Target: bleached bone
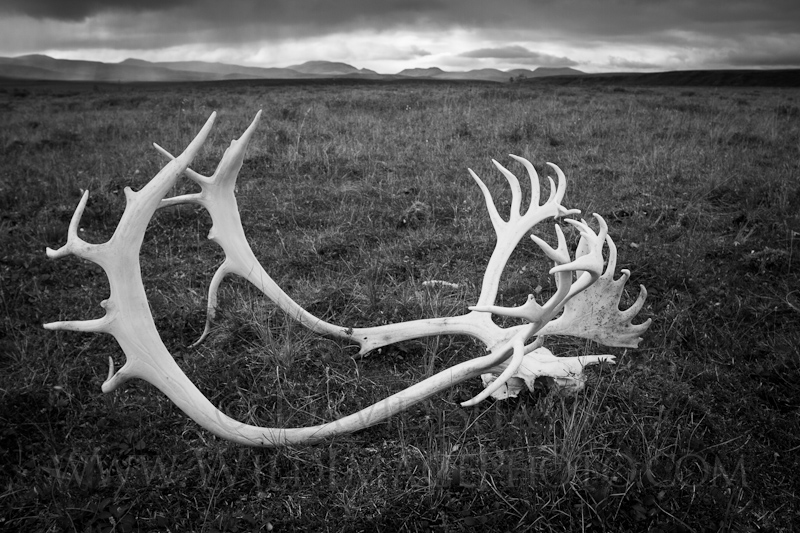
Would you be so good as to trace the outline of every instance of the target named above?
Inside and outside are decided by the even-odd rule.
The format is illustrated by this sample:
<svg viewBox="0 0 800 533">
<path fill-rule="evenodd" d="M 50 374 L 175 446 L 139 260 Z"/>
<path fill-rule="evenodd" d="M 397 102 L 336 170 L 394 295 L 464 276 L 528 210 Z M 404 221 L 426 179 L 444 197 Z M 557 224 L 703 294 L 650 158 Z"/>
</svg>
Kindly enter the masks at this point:
<svg viewBox="0 0 800 533">
<path fill-rule="evenodd" d="M 561 206 L 567 182 L 561 169 L 549 163 L 559 177 L 557 186 L 550 178 L 550 197 L 540 206 L 538 175 L 528 160 L 511 155 L 527 169 L 531 184 L 531 201 L 524 213 L 521 208 L 522 194 L 518 179 L 508 170 L 492 161 L 509 182 L 512 197 L 508 221 L 499 215 L 486 185 L 470 170 L 483 195 L 498 239 L 486 269 L 477 304 L 466 314 L 364 328 L 352 328 L 330 324 L 308 313 L 280 289 L 259 264 L 245 238 L 234 194 L 235 183 L 249 141 L 260 116 L 260 111 L 247 131 L 227 149 L 213 177 L 203 177 L 188 167 L 206 138 L 215 118 L 214 113 L 184 152 L 176 158 L 155 146 L 172 160 L 138 193 L 126 188 L 126 207 L 115 233 L 107 243 L 89 244 L 77 236 L 79 221 L 88 200 L 88 192 L 83 195 L 70 224 L 66 246 L 46 252 L 51 259 L 72 254 L 99 264 L 109 277 L 111 296 L 100 304 L 107 310 L 102 319 L 48 323 L 45 328 L 109 333 L 116 338 L 128 360 L 116 374 L 112 362 L 102 391 L 109 392 L 135 376 L 155 385 L 196 422 L 218 436 L 244 445 L 265 446 L 310 442 L 368 427 L 460 382 L 486 373 L 494 377 L 483 391 L 464 405 L 473 405 L 500 390 L 507 381 L 536 373 L 567 381 L 575 379 L 584 365 L 614 358 L 610 356 L 584 356 L 580 358 L 541 358 L 542 332 L 576 335 L 617 346 L 637 345 L 648 324 L 632 325 L 631 320 L 643 303 L 644 291 L 632 310 L 620 312 L 617 307 L 627 273 L 618 281 L 613 281 L 613 264 L 617 258 L 603 218 L 594 214 L 601 231 L 596 234 L 584 221 L 566 220 L 582 234 L 575 258 L 571 259 L 561 228 L 556 226 L 558 246 L 554 249 L 536 236 L 531 238 L 555 264 L 550 273 L 556 276 L 557 292 L 541 307 L 532 297 L 520 308 L 503 308 L 495 305 L 501 275 L 512 251 L 532 227 L 545 219 L 579 213 Z M 209 315 L 203 337 L 207 336 L 216 305 L 216 292 L 223 278 L 232 272 L 245 278 L 277 303 L 285 311 L 316 332 L 356 341 L 364 353 L 388 344 L 420 337 L 445 334 L 467 334 L 484 342 L 489 353 L 450 367 L 361 411 L 332 422 L 304 428 L 264 428 L 238 422 L 216 409 L 179 368 L 159 337 L 145 295 L 139 261 L 139 252 L 147 225 L 157 208 L 185 202 L 197 203 L 209 211 L 213 222 L 209 237 L 223 248 L 227 257 L 214 276 L 209 291 Z M 184 172 L 202 188 L 200 193 L 163 199 Z M 491 313 L 522 318 L 525 324 L 503 328 L 491 321 Z M 610 250 L 609 267 L 603 275 L 603 242 L 607 242 Z M 602 279 L 606 283 L 581 301 L 581 295 Z M 583 325 L 586 319 L 600 325 L 600 329 Z M 585 302 L 600 302 L 585 313 Z M 564 309 L 562 319 L 551 322 Z"/>
<path fill-rule="evenodd" d="M 603 362 L 613 364 L 615 358 L 611 355 L 598 355 L 567 357 L 555 357 L 548 348 L 540 347 L 524 355 L 518 368 L 510 379 L 490 395 L 497 399 L 505 399 L 518 396 L 520 392 L 526 389 L 533 391 L 536 379 L 542 377 L 550 377 L 555 381 L 556 389 L 562 394 L 573 394 L 583 389 L 586 379 L 583 371 L 584 367 Z M 488 386 L 497 380 L 498 372 L 503 372 L 505 363 L 498 368 L 481 376 L 484 386 Z"/>
</svg>

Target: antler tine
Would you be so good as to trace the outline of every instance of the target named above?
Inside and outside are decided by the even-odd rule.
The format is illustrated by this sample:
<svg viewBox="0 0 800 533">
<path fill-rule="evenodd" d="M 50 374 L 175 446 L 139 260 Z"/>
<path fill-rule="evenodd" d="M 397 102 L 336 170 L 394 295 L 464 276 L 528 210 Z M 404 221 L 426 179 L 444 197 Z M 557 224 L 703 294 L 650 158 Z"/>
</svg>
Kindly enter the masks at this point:
<svg viewBox="0 0 800 533">
<path fill-rule="evenodd" d="M 513 220 L 519 218 L 521 215 L 520 210 L 522 195 L 520 184 L 516 176 L 492 158 L 492 162 L 497 169 L 505 176 L 511 189 L 512 197 L 509 216 L 509 223 Z"/>
<path fill-rule="evenodd" d="M 107 315 L 98 319 L 84 320 L 58 321 L 43 324 L 43 328 L 49 330 L 61 330 L 81 332 L 108 332 L 108 330 L 111 320 Z"/>
<path fill-rule="evenodd" d="M 569 249 L 568 251 L 566 240 L 560 225 L 556 224 L 554 226 L 557 239 L 557 248 L 553 248 L 546 242 L 537 236 L 535 235 L 531 235 L 531 239 L 544 251 L 546 255 L 558 265 L 569 263 Z"/>
<path fill-rule="evenodd" d="M 500 233 L 500 229 L 505 223 L 498 212 L 491 194 L 484 182 L 483 182 L 471 168 L 468 168 L 468 171 L 479 187 L 484 197 L 488 213 L 499 239 Z"/>
<path fill-rule="evenodd" d="M 550 197 L 547 202 L 553 201 L 559 205 L 562 201 L 566 191 L 566 178 L 564 173 L 557 165 L 548 162 L 547 165 L 555 170 L 558 178 L 558 184 L 556 185 L 551 178 L 549 178 L 551 184 Z"/>
<path fill-rule="evenodd" d="M 230 273 L 227 258 L 214 274 L 209 285 L 207 300 L 207 306 L 206 319 L 203 331 L 198 339 L 189 346 L 192 347 L 198 347 L 207 337 L 211 331 L 212 325 L 216 317 L 217 297 L 219 287 L 224 279 Z"/>
<path fill-rule="evenodd" d="M 530 161 L 526 159 L 509 153 L 509 156 L 520 163 L 525 167 L 528 174 L 531 186 L 531 199 L 529 207 L 529 210 L 539 206 L 540 196 L 540 184 L 538 174 Z"/>
<path fill-rule="evenodd" d="M 606 223 L 600 215 L 594 214 L 600 225 L 600 231 L 596 235 L 583 220 L 579 222 L 571 219 L 565 219 L 565 222 L 569 223 L 579 229 L 583 246 L 579 246 L 579 250 L 574 261 L 566 265 L 562 265 L 552 268 L 551 273 L 570 270 L 576 273 L 577 280 L 572 286 L 564 303 L 576 294 L 582 291 L 596 281 L 603 272 L 603 257 L 602 250 L 608 228 Z"/>
<path fill-rule="evenodd" d="M 162 199 L 158 207 L 160 209 L 166 207 L 187 203 L 191 203 L 200 205 L 202 201 L 202 197 L 201 193 L 190 193 L 186 194 Z M 183 173 L 193 181 L 198 184 L 208 183 L 210 179 L 196 172 L 188 167 Z M 153 143 L 154 148 L 160 153 L 170 160 L 174 160 L 175 156 L 156 143 Z"/>
<path fill-rule="evenodd" d="M 67 241 L 64 246 L 57 249 L 46 248 L 46 255 L 52 259 L 64 257 L 71 254 L 87 259 L 86 255 L 93 249 L 93 245 L 91 245 L 78 236 L 78 231 L 80 222 L 89 198 L 89 190 L 84 191 L 78 204 L 73 214 L 68 228 Z"/>
<path fill-rule="evenodd" d="M 627 310 L 619 311 L 618 319 L 630 325 L 629 333 L 640 336 L 636 339 L 637 345 L 641 340 L 641 336 L 648 328 L 652 321 L 649 317 L 645 322 L 639 325 L 630 324 L 630 322 L 642 309 L 646 301 L 647 295 L 647 291 L 644 285 L 639 284 L 640 292 L 635 301 Z M 617 249 L 615 244 L 610 236 L 606 236 L 606 240 L 609 250 L 609 256 L 606 269 L 604 273 L 605 276 L 613 277 L 617 261 Z M 631 272 L 627 269 L 620 269 L 620 279 L 615 282 L 621 287 L 624 287 L 630 277 Z"/>
<path fill-rule="evenodd" d="M 566 189 L 566 178 L 562 170 L 557 165 L 548 162 L 547 165 L 554 169 L 556 172 L 558 180 L 558 185 L 549 176 L 548 178 L 551 187 L 548 202 L 554 202 L 557 206 L 559 213 L 557 216 L 561 217 L 580 214 L 582 210 L 576 209 L 566 209 L 561 204 L 565 195 Z"/>
</svg>

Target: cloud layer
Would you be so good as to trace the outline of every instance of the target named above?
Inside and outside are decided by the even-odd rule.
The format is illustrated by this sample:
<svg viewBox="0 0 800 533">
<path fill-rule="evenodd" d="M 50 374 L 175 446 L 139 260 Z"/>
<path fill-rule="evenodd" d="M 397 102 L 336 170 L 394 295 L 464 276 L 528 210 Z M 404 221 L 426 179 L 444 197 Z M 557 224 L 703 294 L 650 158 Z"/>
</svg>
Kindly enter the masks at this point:
<svg viewBox="0 0 800 533">
<path fill-rule="evenodd" d="M 282 66 L 298 59 L 298 52 L 315 55 L 306 59 L 344 60 L 372 68 L 377 64 L 404 66 L 459 66 L 475 68 L 486 66 L 577 66 L 590 70 L 666 68 L 800 67 L 800 3 L 795 0 L 616 0 L 600 2 L 593 0 L 443 0 L 394 1 L 358 0 L 224 0 L 0 0 L 0 56 L 39 52 L 60 53 L 66 56 L 131 54 L 168 59 L 212 59 L 218 55 L 232 55 L 232 61 Z M 202 57 L 174 57 L 180 54 L 194 54 Z"/>
</svg>

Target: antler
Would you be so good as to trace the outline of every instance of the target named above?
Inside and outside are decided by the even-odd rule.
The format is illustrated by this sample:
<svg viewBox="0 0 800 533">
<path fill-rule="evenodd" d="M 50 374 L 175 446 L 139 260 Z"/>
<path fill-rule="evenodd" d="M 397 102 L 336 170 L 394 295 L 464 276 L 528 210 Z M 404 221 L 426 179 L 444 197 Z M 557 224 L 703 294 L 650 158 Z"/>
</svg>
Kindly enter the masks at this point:
<svg viewBox="0 0 800 533">
<path fill-rule="evenodd" d="M 204 142 L 216 117 L 214 113 L 184 152 L 176 158 L 156 145 L 171 161 L 138 193 L 125 188 L 127 205 L 115 233 L 107 243 L 89 244 L 78 237 L 78 224 L 89 197 L 84 193 L 70 223 L 67 244 L 58 250 L 47 249 L 48 257 L 57 258 L 72 254 L 99 264 L 109 277 L 111 296 L 101 303 L 107 314 L 101 319 L 48 323 L 44 328 L 111 333 L 128 357 L 124 366 L 115 374 L 112 360 L 108 377 L 101 389 L 109 393 L 134 376 L 154 384 L 195 421 L 218 436 L 246 445 L 270 446 L 313 441 L 365 428 L 460 382 L 484 374 L 501 373 L 479 395 L 462 405 L 473 405 L 495 393 L 520 372 L 571 380 L 583 365 L 614 357 L 608 356 L 585 356 L 581 358 L 541 358 L 542 337 L 530 340 L 544 331 L 599 336 L 593 328 L 581 326 L 587 317 L 603 326 L 612 324 L 616 330 L 606 337 L 613 341 L 634 343 L 631 334 L 643 332 L 649 323 L 633 326 L 630 321 L 642 306 L 644 295 L 629 311 L 614 313 L 628 272 L 618 281 L 613 281 L 613 266 L 616 256 L 603 219 L 595 214 L 601 229 L 596 235 L 585 222 L 567 220 L 583 235 L 575 259 L 571 260 L 561 228 L 556 226 L 558 246 L 554 249 L 536 236 L 532 239 L 557 264 L 550 272 L 556 276 L 558 291 L 542 307 L 532 299 L 518 309 L 494 306 L 501 274 L 513 249 L 531 228 L 546 218 L 578 213 L 561 205 L 567 183 L 562 170 L 551 164 L 558 177 L 558 186 L 550 178 L 551 196 L 540 206 L 538 176 L 528 160 L 511 155 L 526 167 L 531 181 L 532 199 L 524 214 L 521 210 L 521 188 L 516 177 L 497 162 L 493 162 L 510 183 L 512 197 L 509 220 L 501 219 L 486 185 L 470 170 L 482 192 L 498 239 L 488 264 L 477 305 L 466 314 L 367 328 L 348 328 L 326 323 L 304 310 L 276 285 L 255 257 L 245 238 L 233 190 L 246 148 L 260 117 L 260 111 L 246 132 L 227 149 L 214 175 L 205 178 L 188 167 Z M 417 337 L 446 334 L 469 334 L 485 343 L 490 353 L 454 366 L 358 412 L 332 422 L 304 428 L 265 428 L 241 423 L 218 411 L 185 375 L 161 341 L 148 306 L 141 275 L 139 252 L 147 225 L 157 208 L 185 202 L 200 204 L 210 212 L 213 224 L 208 237 L 222 247 L 227 257 L 214 275 L 209 291 L 208 316 L 203 338 L 207 335 L 216 305 L 216 292 L 223 278 L 232 272 L 245 278 L 304 324 L 318 333 L 352 339 L 360 344 L 362 353 L 380 346 Z M 185 173 L 202 188 L 200 193 L 163 199 L 178 177 Z M 491 313 L 524 318 L 527 323 L 503 329 L 491 321 Z M 602 245 L 607 239 L 611 252 L 608 269 L 602 277 Z M 608 277 L 602 288 L 579 299 L 593 284 Z M 583 309 L 588 301 L 600 301 L 599 311 Z M 566 309 L 560 321 L 550 322 L 562 309 Z M 617 297 L 612 307 L 606 301 Z"/>
</svg>

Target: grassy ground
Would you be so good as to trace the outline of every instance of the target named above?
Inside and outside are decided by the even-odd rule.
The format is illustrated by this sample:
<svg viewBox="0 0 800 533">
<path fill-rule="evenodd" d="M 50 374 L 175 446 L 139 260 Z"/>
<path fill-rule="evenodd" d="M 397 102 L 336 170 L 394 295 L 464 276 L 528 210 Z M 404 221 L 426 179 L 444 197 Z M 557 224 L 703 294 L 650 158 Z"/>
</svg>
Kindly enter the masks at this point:
<svg viewBox="0 0 800 533">
<path fill-rule="evenodd" d="M 800 278 L 798 271 L 800 216 L 800 92 L 794 89 L 556 87 L 531 84 L 346 84 L 142 86 L 40 85 L 0 87 L 0 508 L 0 529 L 35 531 L 505 531 L 523 527 L 538 531 L 789 531 L 800 519 Z M 528 157 L 542 173 L 547 160 L 560 165 L 569 179 L 564 205 L 604 215 L 619 248 L 619 267 L 632 269 L 629 304 L 641 282 L 650 294 L 640 319 L 654 318 L 640 350 L 617 350 L 619 365 L 591 370 L 586 392 L 566 400 L 542 390 L 464 410 L 457 404 L 480 391 L 480 380 L 464 383 L 378 426 L 316 445 L 267 450 L 232 446 L 199 428 L 150 385 L 138 380 L 107 396 L 100 392 L 110 354 L 119 366 L 125 359 L 112 337 L 42 330 L 42 322 L 97 317 L 109 287 L 101 269 L 76 259 L 47 260 L 43 248 L 60 246 L 82 188 L 92 191 L 80 234 L 91 243 L 109 238 L 124 207 L 123 186 L 141 187 L 164 164 L 150 141 L 178 153 L 214 109 L 220 113 L 215 130 L 193 168 L 209 174 L 231 139 L 239 136 L 259 108 L 265 112 L 240 174 L 238 195 L 244 226 L 256 255 L 279 284 L 308 310 L 333 322 L 369 325 L 461 313 L 474 301 L 494 238 L 480 193 L 465 169 L 472 167 L 503 203 L 509 201 L 504 178 L 491 167 L 491 157 L 523 175 L 506 154 Z M 200 209 L 181 207 L 156 213 L 141 254 L 149 298 L 162 337 L 180 365 L 213 402 L 235 418 L 272 426 L 304 426 L 348 414 L 448 366 L 483 352 L 470 338 L 442 337 L 403 343 L 359 359 L 352 347 L 307 333 L 239 279 L 225 282 L 216 330 L 198 349 L 186 348 L 203 330 L 206 287 L 223 254 L 205 239 L 210 218 Z M 530 241 L 513 255 L 501 287 L 500 304 L 519 305 L 538 284 L 546 295 L 554 286 L 540 253 Z M 571 338 L 554 341 L 559 354 L 609 353 L 609 349 Z M 423 288 L 429 278 L 459 283 L 459 290 Z M 415 200 L 430 206 L 420 217 L 407 216 Z M 186 180 L 174 192 L 193 190 Z"/>
</svg>

